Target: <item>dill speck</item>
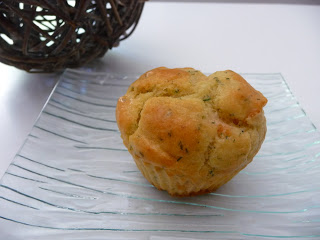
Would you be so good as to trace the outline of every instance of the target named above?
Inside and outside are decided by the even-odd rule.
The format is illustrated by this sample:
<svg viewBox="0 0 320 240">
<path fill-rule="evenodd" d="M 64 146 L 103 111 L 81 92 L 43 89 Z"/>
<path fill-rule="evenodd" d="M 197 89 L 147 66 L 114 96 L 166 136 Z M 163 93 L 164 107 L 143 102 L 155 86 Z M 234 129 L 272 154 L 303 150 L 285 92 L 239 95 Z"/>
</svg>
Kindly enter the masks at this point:
<svg viewBox="0 0 320 240">
<path fill-rule="evenodd" d="M 144 157 L 144 154 L 141 152 L 139 152 L 142 157 Z"/>
<path fill-rule="evenodd" d="M 174 91 L 175 93 L 179 93 L 180 90 L 179 89 L 175 89 Z"/>
<path fill-rule="evenodd" d="M 213 124 L 215 124 L 215 121 L 212 121 L 214 122 L 210 122 Z"/>
<path fill-rule="evenodd" d="M 203 101 L 207 101 L 211 100 L 211 97 L 209 96 L 205 96 L 203 100 Z"/>
<path fill-rule="evenodd" d="M 181 157 L 180 157 L 176 160 L 179 161 L 183 158 Z"/>
<path fill-rule="evenodd" d="M 182 151 L 183 149 L 183 145 L 181 141 L 180 140 L 178 144 L 180 148 Z"/>
<path fill-rule="evenodd" d="M 188 153 L 189 152 L 187 148 L 185 148 L 185 152 Z"/>
<path fill-rule="evenodd" d="M 221 82 L 218 77 L 214 77 L 214 78 L 219 85 Z"/>
<path fill-rule="evenodd" d="M 214 171 L 212 170 L 210 170 L 209 173 L 211 176 L 214 176 Z"/>
</svg>

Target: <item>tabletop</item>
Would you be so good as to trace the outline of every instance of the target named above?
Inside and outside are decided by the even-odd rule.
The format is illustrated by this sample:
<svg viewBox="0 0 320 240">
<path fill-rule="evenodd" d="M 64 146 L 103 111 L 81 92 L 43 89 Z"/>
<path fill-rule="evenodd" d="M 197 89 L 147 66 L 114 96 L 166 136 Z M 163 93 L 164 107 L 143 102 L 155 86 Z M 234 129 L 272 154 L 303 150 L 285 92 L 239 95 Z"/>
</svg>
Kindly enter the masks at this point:
<svg viewBox="0 0 320 240">
<path fill-rule="evenodd" d="M 150 2 L 146 3 L 139 25 L 131 37 L 121 43 L 119 47 L 112 49 L 102 58 L 90 64 L 97 71 L 104 71 L 120 73 L 142 73 L 148 70 L 159 66 L 174 67 L 193 67 L 205 73 L 210 73 L 220 70 L 231 69 L 240 73 L 281 73 L 304 110 L 316 127 L 320 129 L 320 113 L 318 109 L 320 82 L 317 72 L 320 67 L 320 30 L 318 26 L 320 19 L 320 5 L 315 1 L 307 1 L 303 4 L 298 1 L 292 1 L 292 5 L 281 1 L 277 4 L 254 3 L 250 1 L 239 3 L 232 2 L 222 3 L 218 1 L 192 2 Z M 0 178 L 4 173 L 8 166 L 26 138 L 47 100 L 61 73 L 45 74 L 30 74 L 0 63 L 0 71 L 2 75 L 0 86 Z"/>
</svg>

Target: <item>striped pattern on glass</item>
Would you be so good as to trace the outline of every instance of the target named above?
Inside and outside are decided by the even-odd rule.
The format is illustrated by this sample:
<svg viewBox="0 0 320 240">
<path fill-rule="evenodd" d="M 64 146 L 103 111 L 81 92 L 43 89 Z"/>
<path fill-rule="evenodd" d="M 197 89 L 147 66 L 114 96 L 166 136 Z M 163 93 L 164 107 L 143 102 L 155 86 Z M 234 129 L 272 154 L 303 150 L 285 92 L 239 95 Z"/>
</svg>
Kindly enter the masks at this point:
<svg viewBox="0 0 320 240">
<path fill-rule="evenodd" d="M 176 240 L 189 239 L 257 239 L 266 237 L 275 239 L 286 238 L 320 238 L 320 135 L 288 88 L 281 74 L 242 74 L 246 79 L 266 96 L 269 101 L 265 109 L 268 125 L 268 132 L 261 150 L 252 163 L 227 184 L 220 188 L 217 192 L 202 196 L 187 198 L 172 198 L 165 192 L 158 191 L 148 183 L 137 169 L 130 155 L 123 145 L 115 119 L 115 109 L 117 98 L 125 93 L 129 86 L 137 77 L 68 70 L 63 75 L 25 142 L 1 181 L 0 188 L 0 236 L 9 239 L 87 239 L 148 239 L 159 240 L 171 238 Z"/>
</svg>

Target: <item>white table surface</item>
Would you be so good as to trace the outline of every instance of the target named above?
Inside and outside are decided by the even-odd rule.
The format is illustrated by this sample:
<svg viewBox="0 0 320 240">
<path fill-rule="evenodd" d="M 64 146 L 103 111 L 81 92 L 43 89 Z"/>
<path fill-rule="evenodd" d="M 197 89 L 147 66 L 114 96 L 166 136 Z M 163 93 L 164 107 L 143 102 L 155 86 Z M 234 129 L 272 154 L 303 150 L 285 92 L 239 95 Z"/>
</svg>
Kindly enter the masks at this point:
<svg viewBox="0 0 320 240">
<path fill-rule="evenodd" d="M 320 77 L 318 73 L 320 69 L 320 5 L 281 4 L 215 3 L 191 3 L 147 2 L 138 27 L 131 37 L 121 43 L 119 47 L 108 52 L 105 57 L 93 64 L 98 70 L 122 73 L 141 73 L 158 66 L 177 67 L 191 66 L 207 73 L 211 73 L 218 70 L 231 69 L 238 72 L 270 73 L 279 72 L 285 77 L 292 91 L 316 127 L 320 128 L 319 94 L 320 90 Z M 1 80 L 0 85 L 0 177 L 2 176 L 29 132 L 43 107 L 60 74 L 29 74 L 0 63 Z"/>
</svg>

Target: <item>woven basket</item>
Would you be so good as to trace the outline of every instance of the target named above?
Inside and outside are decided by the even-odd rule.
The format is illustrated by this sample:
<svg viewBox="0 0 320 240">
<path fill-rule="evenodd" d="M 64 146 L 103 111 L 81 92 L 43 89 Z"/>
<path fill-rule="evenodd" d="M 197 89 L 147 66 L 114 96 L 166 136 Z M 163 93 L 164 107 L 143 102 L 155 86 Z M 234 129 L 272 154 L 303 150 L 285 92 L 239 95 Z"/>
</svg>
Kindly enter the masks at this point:
<svg viewBox="0 0 320 240">
<path fill-rule="evenodd" d="M 134 30 L 137 25 L 143 9 L 144 1 L 132 0 L 23 0 L 21 1 L 9 0 L 0 1 L 0 61 L 6 64 L 11 65 L 29 72 L 52 72 L 58 70 L 80 66 L 92 60 L 102 56 L 111 48 L 118 45 L 118 42 L 128 37 Z"/>
</svg>

